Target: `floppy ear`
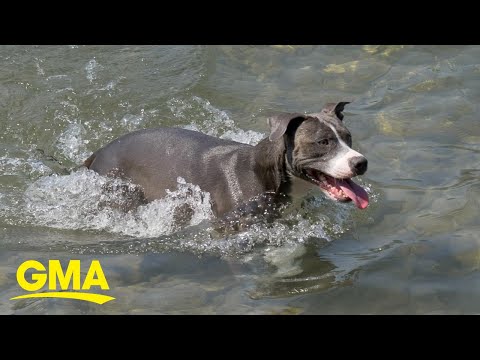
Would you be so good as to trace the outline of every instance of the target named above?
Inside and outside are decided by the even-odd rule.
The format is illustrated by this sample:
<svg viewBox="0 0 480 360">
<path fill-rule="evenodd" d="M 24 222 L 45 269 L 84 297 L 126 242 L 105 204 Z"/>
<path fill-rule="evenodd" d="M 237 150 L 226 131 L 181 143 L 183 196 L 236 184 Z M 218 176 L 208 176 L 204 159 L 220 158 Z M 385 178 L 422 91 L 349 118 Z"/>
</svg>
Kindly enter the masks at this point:
<svg viewBox="0 0 480 360">
<path fill-rule="evenodd" d="M 270 127 L 270 133 L 269 140 L 274 141 L 280 139 L 285 133 L 291 121 L 295 119 L 300 118 L 305 119 L 306 115 L 298 113 L 281 113 L 274 116 L 268 118 L 268 123 Z"/>
<path fill-rule="evenodd" d="M 351 103 L 349 102 L 339 102 L 337 103 L 327 103 L 323 109 L 322 108 L 322 112 L 332 115 L 335 114 L 342 121 L 344 117 L 342 112 L 343 112 L 345 105 Z"/>
</svg>

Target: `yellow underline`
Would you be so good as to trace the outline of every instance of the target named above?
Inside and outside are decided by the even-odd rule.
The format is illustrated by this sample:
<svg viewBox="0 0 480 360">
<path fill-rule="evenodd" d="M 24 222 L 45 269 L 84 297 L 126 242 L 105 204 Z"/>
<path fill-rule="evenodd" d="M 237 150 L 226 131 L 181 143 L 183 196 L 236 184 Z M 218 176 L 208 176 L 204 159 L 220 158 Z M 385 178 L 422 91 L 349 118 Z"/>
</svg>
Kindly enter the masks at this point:
<svg viewBox="0 0 480 360">
<path fill-rule="evenodd" d="M 14 297 L 9 300 L 13 300 L 31 298 L 61 298 L 81 300 L 87 301 L 99 304 L 103 304 L 116 298 L 110 296 L 99 294 L 90 293 L 74 292 L 45 292 L 41 293 L 36 293 L 23 295 Z"/>
</svg>

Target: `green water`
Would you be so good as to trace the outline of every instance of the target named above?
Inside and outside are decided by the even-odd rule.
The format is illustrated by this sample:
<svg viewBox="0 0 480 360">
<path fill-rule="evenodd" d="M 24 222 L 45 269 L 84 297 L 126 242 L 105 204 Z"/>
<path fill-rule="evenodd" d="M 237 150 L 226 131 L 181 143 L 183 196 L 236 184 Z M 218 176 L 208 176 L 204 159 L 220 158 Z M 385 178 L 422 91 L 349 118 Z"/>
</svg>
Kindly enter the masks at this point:
<svg viewBox="0 0 480 360">
<path fill-rule="evenodd" d="M 480 246 L 478 213 L 480 205 L 480 131 L 477 113 L 480 94 L 480 46 L 76 46 L 0 46 L 0 92 L 0 314 L 479 314 Z M 316 191 L 307 194 L 287 216 L 287 220 L 221 239 L 208 231 L 208 209 L 198 205 L 196 223 L 185 229 L 172 228 L 168 209 L 179 201 L 197 201 L 171 198 L 129 216 L 106 211 L 95 212 L 101 179 L 89 174 L 55 175 L 82 162 L 93 151 L 118 136 L 133 130 L 163 125 L 194 128 L 213 135 L 254 143 L 268 133 L 266 116 L 270 111 L 318 112 L 326 102 L 351 101 L 345 111 L 345 122 L 353 136 L 353 147 L 369 159 L 369 170 L 360 180 L 371 196 L 370 206 L 362 211 L 349 204 L 335 204 Z M 25 293 L 16 282 L 17 266 L 31 258 L 39 261 L 81 259 L 83 277 L 92 258 L 100 260 L 111 290 L 102 292 L 117 298 L 103 305 L 64 299 L 9 300 Z"/>
</svg>

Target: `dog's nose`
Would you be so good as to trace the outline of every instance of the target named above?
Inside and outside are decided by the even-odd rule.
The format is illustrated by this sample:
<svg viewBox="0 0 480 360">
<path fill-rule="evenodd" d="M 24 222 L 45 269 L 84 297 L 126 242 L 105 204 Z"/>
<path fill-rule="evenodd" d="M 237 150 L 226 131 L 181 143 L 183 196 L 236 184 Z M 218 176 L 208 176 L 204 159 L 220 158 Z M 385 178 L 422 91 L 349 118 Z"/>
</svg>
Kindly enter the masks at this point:
<svg viewBox="0 0 480 360">
<path fill-rule="evenodd" d="M 357 156 L 350 159 L 349 162 L 351 169 L 353 169 L 356 175 L 361 175 L 365 173 L 367 169 L 368 163 L 367 159 L 365 157 L 361 156 Z"/>
</svg>

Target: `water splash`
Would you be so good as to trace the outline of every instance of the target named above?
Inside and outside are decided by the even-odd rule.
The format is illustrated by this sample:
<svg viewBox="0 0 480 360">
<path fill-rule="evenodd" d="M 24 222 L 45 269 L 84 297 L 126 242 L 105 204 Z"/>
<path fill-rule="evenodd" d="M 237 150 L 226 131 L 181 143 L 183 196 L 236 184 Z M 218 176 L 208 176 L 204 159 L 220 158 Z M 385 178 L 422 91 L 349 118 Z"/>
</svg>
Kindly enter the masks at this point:
<svg viewBox="0 0 480 360">
<path fill-rule="evenodd" d="M 96 81 L 98 70 L 99 70 L 103 68 L 100 64 L 98 64 L 94 57 L 86 64 L 85 68 L 86 74 L 87 72 L 86 77 L 89 81 L 91 84 L 95 79 Z"/>
<path fill-rule="evenodd" d="M 186 204 L 190 206 L 193 213 L 187 225 L 191 226 L 211 217 L 210 194 L 201 191 L 198 186 L 187 183 L 179 177 L 176 191 L 167 191 L 165 198 L 157 200 L 126 213 L 117 207 L 106 206 L 103 204 L 121 204 L 124 200 L 121 193 L 104 191 L 108 188 L 123 188 L 130 192 L 135 191 L 137 185 L 118 179 L 113 179 L 101 176 L 92 171 L 83 169 L 66 176 L 59 176 L 55 175 L 41 178 L 29 186 L 25 193 L 25 211 L 31 222 L 37 225 L 61 229 L 99 230 L 133 237 L 148 238 L 170 234 L 179 229 L 175 222 L 175 211 L 178 207 Z"/>
<path fill-rule="evenodd" d="M 85 139 L 86 135 L 86 130 L 84 126 L 80 123 L 72 123 L 67 126 L 65 131 L 61 133 L 57 140 L 57 147 L 64 156 L 73 162 L 78 164 L 83 162 L 91 154 L 87 149 L 88 142 L 90 141 Z"/>
<path fill-rule="evenodd" d="M 272 250 L 278 248 L 292 248 L 314 239 L 319 239 L 328 236 L 323 228 L 324 224 L 321 220 L 315 223 L 292 216 L 287 216 L 285 220 L 288 224 L 278 220 L 272 224 L 260 223 L 254 225 L 245 231 L 226 235 L 215 231 L 209 221 L 211 217 L 209 210 L 198 212 L 197 224 L 182 228 L 172 227 L 165 231 L 172 223 L 165 223 L 161 220 L 163 227 L 162 231 L 149 232 L 144 230 L 151 226 L 158 229 L 159 213 L 164 213 L 164 204 L 161 200 L 158 207 L 140 212 L 142 224 L 139 218 L 129 218 L 135 220 L 127 222 L 123 221 L 118 232 L 136 237 L 133 239 L 117 239 L 109 243 L 105 242 L 78 246 L 74 244 L 67 244 L 67 248 L 74 252 L 78 252 L 82 254 L 127 254 L 160 253 L 171 250 L 178 251 L 184 251 L 199 255 L 205 254 L 218 256 L 243 262 L 247 262 L 271 252 L 268 261 L 275 265 L 283 261 L 277 259 L 284 256 L 283 252 L 277 253 Z M 148 237 L 140 235 L 151 235 L 155 233 L 164 233 L 164 235 Z M 108 226 L 103 226 L 104 229 L 113 230 Z M 126 232 L 126 227 L 133 227 Z"/>
<path fill-rule="evenodd" d="M 141 124 L 145 121 L 145 113 L 144 109 L 141 109 L 139 115 L 127 114 L 123 117 L 121 121 L 125 129 L 131 132 L 132 131 L 139 129 Z"/>
<path fill-rule="evenodd" d="M 18 176 L 22 174 L 27 174 L 30 176 L 36 176 L 36 177 L 49 174 L 52 172 L 51 169 L 46 166 L 40 161 L 31 157 L 23 158 L 10 157 L 6 155 L 1 157 L 0 158 L 0 172 L 1 176 Z"/>
<path fill-rule="evenodd" d="M 251 130 L 246 131 L 237 127 L 234 122 L 225 111 L 220 110 L 216 108 L 208 101 L 194 95 L 191 99 L 185 100 L 174 98 L 168 101 L 168 106 L 173 115 L 179 119 L 191 121 L 192 122 L 183 128 L 202 132 L 209 135 L 252 145 L 256 145 L 261 140 L 265 137 L 265 135 Z"/>
<path fill-rule="evenodd" d="M 41 76 L 44 76 L 45 74 L 45 72 L 41 65 L 44 61 L 43 59 L 40 59 L 36 57 L 34 59 L 34 63 L 37 70 L 37 74 Z"/>
</svg>

